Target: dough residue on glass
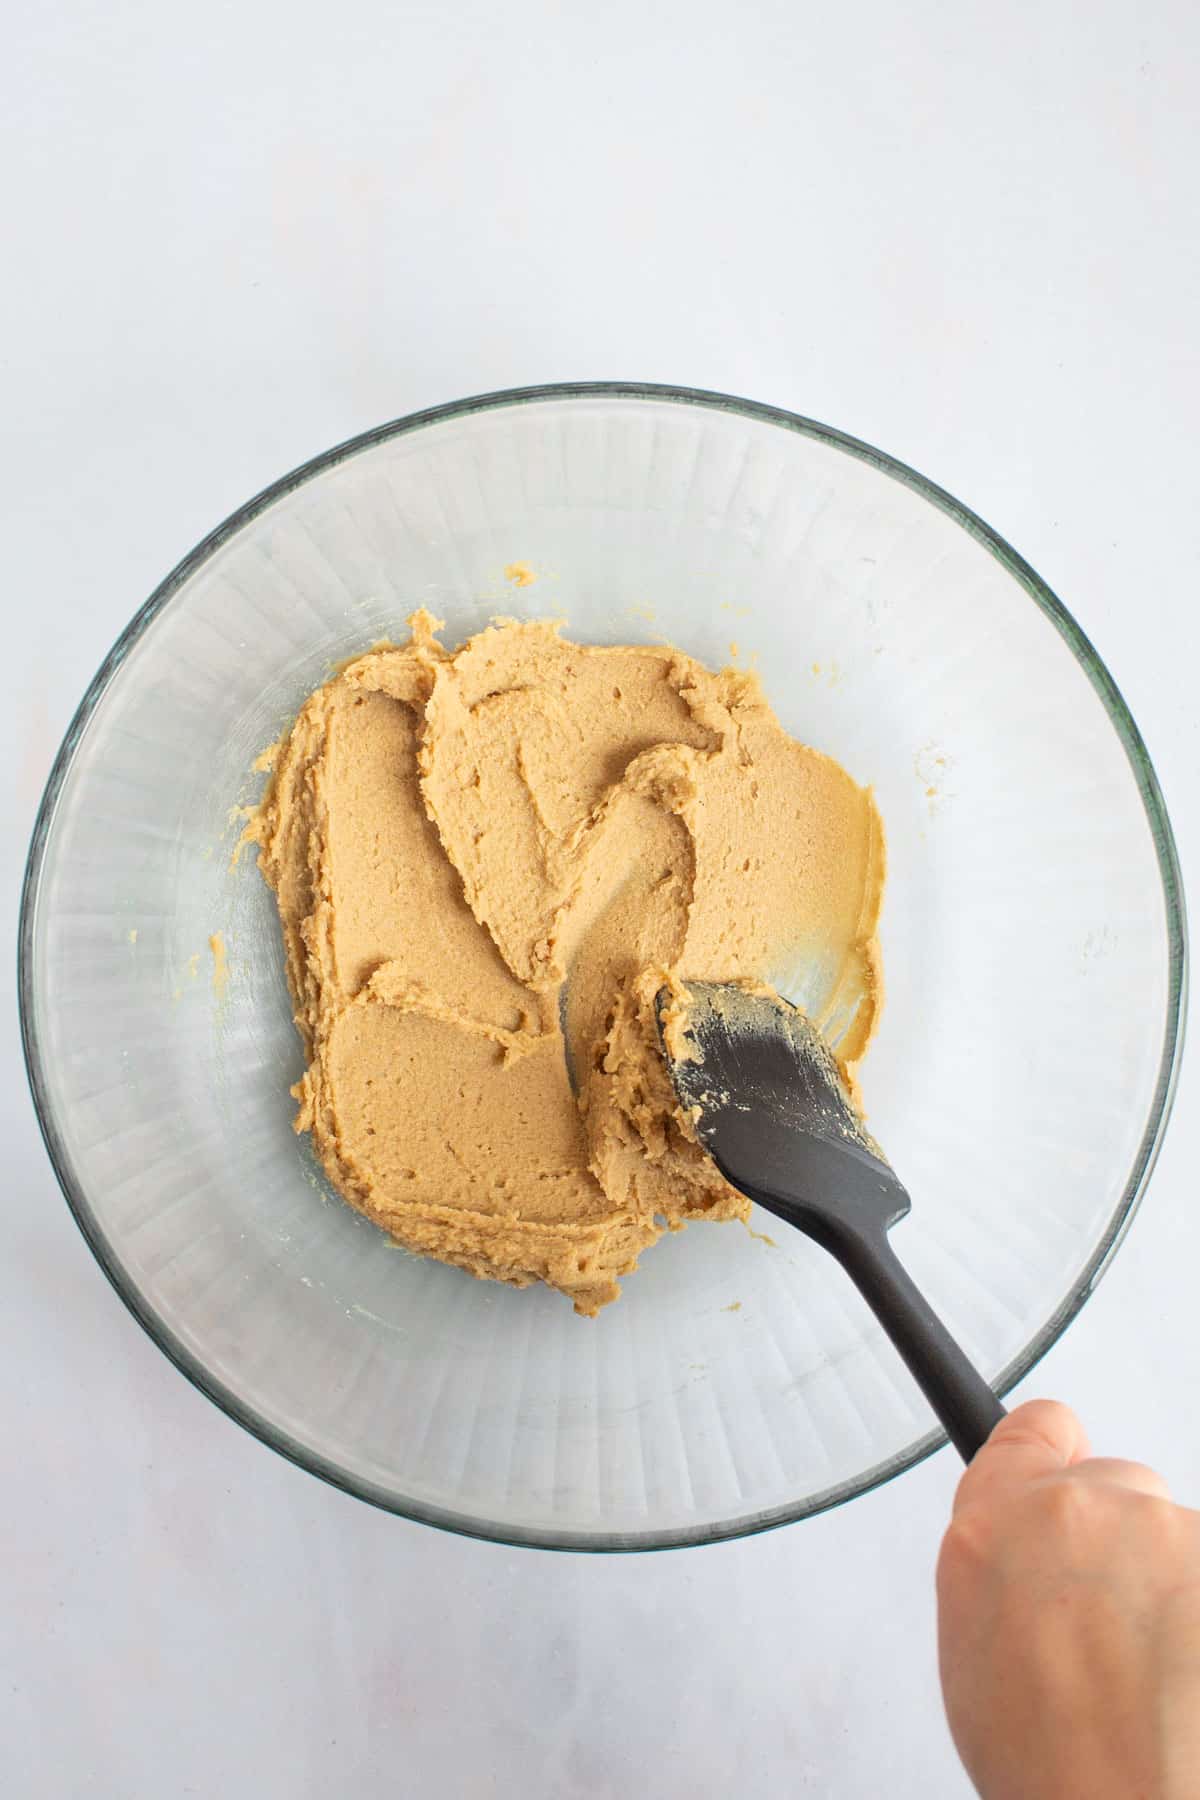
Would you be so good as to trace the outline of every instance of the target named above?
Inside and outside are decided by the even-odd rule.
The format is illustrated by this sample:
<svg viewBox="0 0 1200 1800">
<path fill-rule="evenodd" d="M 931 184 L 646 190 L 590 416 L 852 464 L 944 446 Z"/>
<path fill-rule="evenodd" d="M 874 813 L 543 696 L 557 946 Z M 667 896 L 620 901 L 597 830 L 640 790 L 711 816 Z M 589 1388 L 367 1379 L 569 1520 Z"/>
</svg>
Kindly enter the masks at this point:
<svg viewBox="0 0 1200 1800">
<path fill-rule="evenodd" d="M 408 645 L 379 647 L 349 663 L 309 698 L 277 752 L 271 786 L 248 831 L 278 902 L 294 1008 L 307 1059 L 297 1118 L 343 1196 L 410 1250 L 516 1286 L 545 1281 L 589 1315 L 614 1298 L 645 1247 L 691 1220 L 745 1218 L 749 1205 L 720 1176 L 677 1107 L 658 1041 L 654 1000 L 663 984 L 687 979 L 759 981 L 799 953 L 821 971 L 822 1014 L 845 1023 L 837 1053 L 850 1072 L 868 1045 L 881 999 L 876 931 L 885 864 L 875 801 L 835 761 L 785 734 L 751 672 L 709 670 L 672 647 L 578 646 L 551 624 L 499 621 L 452 653 L 438 640 L 439 622 L 418 612 Z"/>
</svg>

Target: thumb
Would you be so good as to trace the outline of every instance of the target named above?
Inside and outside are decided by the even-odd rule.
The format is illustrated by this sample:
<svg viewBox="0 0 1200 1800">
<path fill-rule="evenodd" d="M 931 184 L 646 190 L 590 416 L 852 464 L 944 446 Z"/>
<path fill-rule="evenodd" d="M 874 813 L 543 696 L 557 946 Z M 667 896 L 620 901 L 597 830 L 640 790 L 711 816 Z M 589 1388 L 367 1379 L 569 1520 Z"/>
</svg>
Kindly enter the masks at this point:
<svg viewBox="0 0 1200 1800">
<path fill-rule="evenodd" d="M 1089 1444 L 1081 1423 L 1071 1409 L 1058 1402 L 1037 1400 L 1022 1404 L 1000 1422 L 967 1468 L 956 1493 L 954 1507 L 956 1515 L 966 1506 L 995 1505 L 1039 1479 L 1062 1471 L 1089 1456 Z"/>
</svg>

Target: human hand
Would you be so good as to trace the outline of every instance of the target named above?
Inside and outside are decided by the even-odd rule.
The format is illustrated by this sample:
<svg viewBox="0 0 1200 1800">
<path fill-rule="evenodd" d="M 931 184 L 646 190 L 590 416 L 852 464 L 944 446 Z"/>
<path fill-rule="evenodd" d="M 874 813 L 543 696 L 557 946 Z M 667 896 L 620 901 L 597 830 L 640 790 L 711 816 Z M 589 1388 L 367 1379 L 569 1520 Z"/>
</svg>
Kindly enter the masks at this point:
<svg viewBox="0 0 1200 1800">
<path fill-rule="evenodd" d="M 1174 1505 L 1160 1476 L 1136 1463 L 1091 1457 L 1082 1426 L 1068 1407 L 1037 1400 L 1015 1409 L 997 1428 L 963 1475 L 938 1564 L 939 1656 L 945 1705 L 956 1748 L 984 1800 L 1196 1800 L 1200 1793 L 1200 1512 Z"/>
</svg>

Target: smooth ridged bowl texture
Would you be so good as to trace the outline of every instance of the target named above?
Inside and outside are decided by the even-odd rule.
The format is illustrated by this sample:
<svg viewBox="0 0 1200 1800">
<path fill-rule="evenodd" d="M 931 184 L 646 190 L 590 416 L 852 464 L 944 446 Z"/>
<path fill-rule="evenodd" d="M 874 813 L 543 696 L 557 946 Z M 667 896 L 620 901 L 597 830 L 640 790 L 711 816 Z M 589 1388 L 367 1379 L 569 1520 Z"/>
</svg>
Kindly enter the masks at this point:
<svg viewBox="0 0 1200 1800">
<path fill-rule="evenodd" d="M 164 1350 L 219 1405 L 282 1452 L 352 1492 L 408 1516 L 510 1542 L 608 1550 L 706 1542 L 798 1518 L 851 1497 L 908 1466 L 940 1441 L 923 1400 L 861 1301 L 825 1254 L 775 1221 L 695 1226 L 648 1251 L 620 1301 L 592 1323 L 547 1290 L 513 1291 L 404 1254 L 333 1195 L 293 1123 L 289 1087 L 301 1071 L 272 899 L 248 855 L 231 867 L 239 815 L 260 790 L 250 765 L 337 661 L 391 635 L 417 605 L 443 616 L 455 642 L 498 614 L 562 617 L 581 641 L 671 642 L 715 666 L 736 655 L 759 670 L 784 726 L 874 786 L 889 836 L 890 873 L 882 936 L 889 1003 L 862 1077 L 871 1124 L 915 1200 L 895 1246 L 978 1365 L 1003 1388 L 1029 1368 L 1079 1307 L 1112 1254 L 1143 1190 L 1165 1125 L 1179 1050 L 1185 985 L 1185 919 L 1170 828 L 1142 741 L 1108 674 L 1067 612 L 1013 551 L 950 496 L 867 446 L 790 414 L 702 392 L 596 384 L 493 395 L 399 421 L 318 458 L 251 502 L 183 562 L 132 621 L 87 694 L 55 765 L 35 832 L 23 908 L 21 992 L 30 1077 L 49 1152 L 79 1224 L 118 1291 Z M 219 932 L 229 960 L 224 983 L 208 942 Z M 537 574 L 528 587 L 505 579 L 517 560 Z"/>
</svg>

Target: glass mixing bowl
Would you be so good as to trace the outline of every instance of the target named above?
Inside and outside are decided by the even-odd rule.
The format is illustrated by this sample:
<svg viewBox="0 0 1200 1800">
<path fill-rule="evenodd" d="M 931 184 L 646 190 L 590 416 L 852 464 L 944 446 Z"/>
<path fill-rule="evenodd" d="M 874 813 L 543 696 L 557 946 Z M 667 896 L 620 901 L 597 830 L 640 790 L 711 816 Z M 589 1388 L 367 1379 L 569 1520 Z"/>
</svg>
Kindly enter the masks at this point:
<svg viewBox="0 0 1200 1800">
<path fill-rule="evenodd" d="M 1079 1308 L 1114 1252 L 1147 1181 L 1166 1121 L 1180 1044 L 1185 968 L 1184 908 L 1170 828 L 1143 742 L 1109 675 L 1071 617 L 1015 552 L 948 494 L 868 446 L 791 414 L 710 393 L 594 383 L 492 395 L 403 419 L 319 457 L 254 499 L 187 557 L 135 617 L 90 687 L 53 768 L 30 853 L 21 932 L 21 996 L 30 1079 L 50 1155 L 81 1229 L 124 1301 L 177 1365 L 229 1414 L 287 1456 L 352 1493 L 413 1518 L 508 1542 L 600 1550 L 694 1544 L 749 1533 L 844 1501 L 908 1467 L 943 1440 L 901 1362 L 833 1261 L 776 1221 L 695 1226 L 648 1251 L 619 1303 L 586 1322 L 553 1292 L 510 1290 L 401 1253 L 332 1194 L 291 1118 L 302 1054 L 290 1017 L 274 904 L 249 855 L 230 865 L 256 758 L 337 661 L 391 634 L 419 604 L 445 618 L 454 642 L 498 613 L 562 617 L 581 641 L 670 641 L 715 666 L 735 655 L 758 669 L 785 727 L 876 787 L 891 852 L 882 941 L 889 1002 L 862 1077 L 871 1122 L 915 1201 L 895 1246 L 975 1361 L 1002 1390 L 1029 1369 Z M 517 561 L 537 575 L 528 586 L 505 577 Z"/>
</svg>

